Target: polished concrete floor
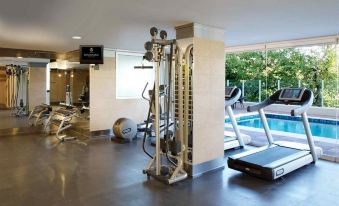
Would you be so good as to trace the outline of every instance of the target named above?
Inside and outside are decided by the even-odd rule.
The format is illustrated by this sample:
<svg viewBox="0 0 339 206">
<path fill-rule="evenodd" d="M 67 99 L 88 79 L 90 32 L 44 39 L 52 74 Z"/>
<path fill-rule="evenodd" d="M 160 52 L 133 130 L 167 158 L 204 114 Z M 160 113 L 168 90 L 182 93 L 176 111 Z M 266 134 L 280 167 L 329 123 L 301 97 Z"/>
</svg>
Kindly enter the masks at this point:
<svg viewBox="0 0 339 206">
<path fill-rule="evenodd" d="M 21 127 L 25 127 L 29 126 L 27 121 L 27 117 L 14 117 L 13 112 L 12 110 L 0 110 L 0 129 L 15 128 Z"/>
<path fill-rule="evenodd" d="M 339 164 L 324 161 L 320 161 L 315 165 L 311 165 L 289 175 L 275 182 L 269 182 L 245 175 L 227 168 L 207 174 L 197 178 L 184 181 L 172 186 L 165 185 L 153 179 L 149 180 L 142 174 L 142 170 L 149 160 L 142 152 L 140 139 L 129 144 L 117 144 L 104 137 L 70 142 L 60 143 L 52 136 L 47 136 L 41 133 L 32 133 L 34 134 L 0 136 L 0 205 L 65 206 L 90 205 L 100 206 L 111 205 L 159 205 L 163 206 L 168 205 L 221 205 L 242 205 L 246 206 L 255 205 L 281 205 L 285 206 L 302 205 L 308 206 L 317 205 L 338 205 L 339 197 Z"/>
</svg>

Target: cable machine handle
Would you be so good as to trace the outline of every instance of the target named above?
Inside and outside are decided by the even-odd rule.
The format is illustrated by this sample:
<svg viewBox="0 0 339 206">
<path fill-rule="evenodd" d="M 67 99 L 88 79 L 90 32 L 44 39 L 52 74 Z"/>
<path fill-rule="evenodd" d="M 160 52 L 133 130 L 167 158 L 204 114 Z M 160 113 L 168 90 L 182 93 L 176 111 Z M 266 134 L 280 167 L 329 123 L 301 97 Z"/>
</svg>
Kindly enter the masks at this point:
<svg viewBox="0 0 339 206">
<path fill-rule="evenodd" d="M 148 85 L 148 82 L 147 82 L 142 92 L 142 98 L 150 102 L 150 99 L 146 98 L 144 94 Z"/>
</svg>

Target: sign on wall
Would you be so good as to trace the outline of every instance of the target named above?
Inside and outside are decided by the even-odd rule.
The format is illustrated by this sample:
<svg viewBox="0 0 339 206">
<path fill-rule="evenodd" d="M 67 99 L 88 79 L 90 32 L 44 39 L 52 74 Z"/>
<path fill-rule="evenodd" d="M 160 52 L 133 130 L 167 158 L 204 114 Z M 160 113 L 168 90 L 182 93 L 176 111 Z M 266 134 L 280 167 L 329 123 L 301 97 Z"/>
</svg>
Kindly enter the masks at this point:
<svg viewBox="0 0 339 206">
<path fill-rule="evenodd" d="M 80 48 L 80 64 L 102 64 L 104 63 L 103 58 L 104 57 L 103 46 L 101 45 L 81 45 Z"/>
</svg>

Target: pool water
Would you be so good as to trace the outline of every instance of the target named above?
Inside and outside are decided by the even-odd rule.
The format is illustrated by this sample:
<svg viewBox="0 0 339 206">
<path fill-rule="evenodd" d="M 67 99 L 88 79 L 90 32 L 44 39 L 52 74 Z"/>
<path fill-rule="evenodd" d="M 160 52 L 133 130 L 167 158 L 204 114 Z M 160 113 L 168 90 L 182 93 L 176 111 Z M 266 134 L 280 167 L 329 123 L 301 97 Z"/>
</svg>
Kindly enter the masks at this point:
<svg viewBox="0 0 339 206">
<path fill-rule="evenodd" d="M 269 127 L 272 130 L 287 132 L 302 134 L 306 134 L 301 119 L 299 118 L 285 116 L 273 115 L 266 115 Z M 339 122 L 333 120 L 329 120 L 309 119 L 311 131 L 313 136 L 317 136 L 322 137 L 334 139 L 339 138 Z M 260 116 L 253 116 L 248 119 L 241 119 L 237 121 L 239 126 L 244 126 L 258 128 L 263 128 L 263 126 L 259 117 Z"/>
</svg>

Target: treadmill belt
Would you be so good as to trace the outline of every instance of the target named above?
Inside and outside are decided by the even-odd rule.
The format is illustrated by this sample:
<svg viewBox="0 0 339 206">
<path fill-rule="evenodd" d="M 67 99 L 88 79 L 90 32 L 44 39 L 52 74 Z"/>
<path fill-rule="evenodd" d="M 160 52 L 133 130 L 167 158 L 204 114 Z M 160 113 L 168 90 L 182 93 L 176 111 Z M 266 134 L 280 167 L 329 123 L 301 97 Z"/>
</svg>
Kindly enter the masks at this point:
<svg viewBox="0 0 339 206">
<path fill-rule="evenodd" d="M 290 148 L 278 146 L 277 146 L 270 148 L 263 151 L 259 152 L 240 158 L 239 159 L 239 160 L 247 162 L 253 164 L 261 166 L 263 166 L 273 162 L 281 159 L 290 155 L 300 152 L 301 150 Z"/>
</svg>

